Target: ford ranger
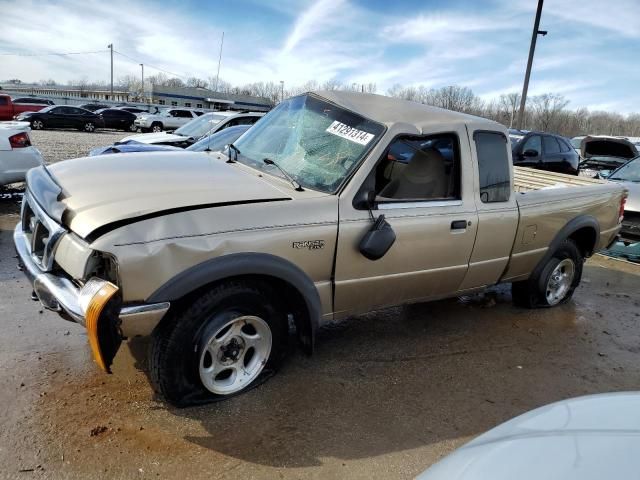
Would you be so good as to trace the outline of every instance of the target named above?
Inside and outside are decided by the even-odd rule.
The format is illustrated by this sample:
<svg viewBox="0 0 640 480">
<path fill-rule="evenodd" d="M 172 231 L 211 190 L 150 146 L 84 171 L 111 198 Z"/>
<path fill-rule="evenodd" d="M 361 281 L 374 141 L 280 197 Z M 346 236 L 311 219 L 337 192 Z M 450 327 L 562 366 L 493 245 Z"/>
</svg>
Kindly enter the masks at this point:
<svg viewBox="0 0 640 480">
<path fill-rule="evenodd" d="M 580 281 L 585 258 L 614 241 L 619 230 L 626 192 L 623 186 L 599 180 L 513 167 L 506 128 L 492 121 L 384 96 L 335 91 L 302 94 L 282 102 L 223 153 L 159 152 L 111 155 L 108 163 L 98 156 L 71 160 L 29 171 L 21 221 L 13 235 L 22 266 L 43 306 L 85 326 L 95 362 L 107 372 L 123 339 L 150 334 L 150 375 L 156 388 L 169 402 L 181 406 L 226 398 L 255 386 L 273 374 L 283 359 L 288 341 L 295 336 L 306 351 L 312 352 L 317 329 L 323 323 L 386 306 L 460 296 L 503 282 L 511 283 L 514 303 L 529 308 L 552 307 L 569 301 Z"/>
</svg>

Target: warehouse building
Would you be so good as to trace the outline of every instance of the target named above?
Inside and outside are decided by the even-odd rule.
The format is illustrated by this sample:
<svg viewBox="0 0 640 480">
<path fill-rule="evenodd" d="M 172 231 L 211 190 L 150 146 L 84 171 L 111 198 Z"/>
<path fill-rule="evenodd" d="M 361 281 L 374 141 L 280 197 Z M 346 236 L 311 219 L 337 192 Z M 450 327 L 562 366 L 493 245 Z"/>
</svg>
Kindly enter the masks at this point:
<svg viewBox="0 0 640 480">
<path fill-rule="evenodd" d="M 269 111 L 273 106 L 267 98 L 244 95 L 236 95 L 217 92 L 204 88 L 151 86 L 151 92 L 145 92 L 146 102 L 140 101 L 139 92 L 132 92 L 116 90 L 111 94 L 110 89 L 68 86 L 54 86 L 2 84 L 0 89 L 4 93 L 14 96 L 25 97 L 29 96 L 52 100 L 58 105 L 77 105 L 97 102 L 115 105 L 125 103 L 134 103 L 141 106 L 148 105 L 149 99 L 154 106 L 196 108 L 216 110 L 253 111 Z"/>
<path fill-rule="evenodd" d="M 179 87 L 153 86 L 151 93 L 152 103 L 169 107 L 176 107 L 199 108 L 218 110 L 236 110 L 267 111 L 272 108 L 271 102 L 267 98 L 244 95 L 236 95 L 217 92 L 205 88 L 195 87 Z"/>
</svg>

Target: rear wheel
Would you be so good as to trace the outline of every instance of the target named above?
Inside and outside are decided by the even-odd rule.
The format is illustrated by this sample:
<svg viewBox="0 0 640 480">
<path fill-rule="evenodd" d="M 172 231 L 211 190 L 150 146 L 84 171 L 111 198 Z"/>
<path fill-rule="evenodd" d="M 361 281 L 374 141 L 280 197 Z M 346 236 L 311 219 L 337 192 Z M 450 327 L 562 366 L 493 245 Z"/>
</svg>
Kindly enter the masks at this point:
<svg viewBox="0 0 640 480">
<path fill-rule="evenodd" d="M 566 302 L 570 299 L 581 280 L 584 258 L 576 244 L 568 238 L 558 246 L 553 254 L 543 266 L 536 268 L 528 280 L 512 283 L 512 297 L 515 304 L 528 308 L 541 308 L 555 306 Z"/>
<path fill-rule="evenodd" d="M 161 132 L 163 131 L 163 127 L 162 123 L 158 122 L 153 122 L 151 126 L 151 131 L 154 132 Z"/>
<path fill-rule="evenodd" d="M 35 130 L 40 130 L 44 129 L 44 122 L 41 120 L 35 120 L 31 121 L 31 128 Z"/>
<path fill-rule="evenodd" d="M 221 400 L 238 394 L 258 385 L 275 373 L 285 354 L 288 331 L 287 315 L 274 303 L 272 291 L 266 285 L 255 282 L 229 282 L 214 287 L 164 321 L 154 333 L 150 354 L 151 379 L 157 391 L 175 406 L 185 406 Z"/>
</svg>

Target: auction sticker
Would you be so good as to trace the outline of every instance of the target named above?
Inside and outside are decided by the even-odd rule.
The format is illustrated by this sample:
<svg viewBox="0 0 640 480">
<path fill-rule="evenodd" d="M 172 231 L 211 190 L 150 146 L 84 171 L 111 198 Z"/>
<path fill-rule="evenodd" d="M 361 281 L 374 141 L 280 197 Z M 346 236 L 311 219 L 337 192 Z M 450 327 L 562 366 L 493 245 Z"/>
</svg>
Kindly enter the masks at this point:
<svg viewBox="0 0 640 480">
<path fill-rule="evenodd" d="M 368 133 L 364 131 L 351 127 L 336 120 L 326 129 L 326 132 L 330 133 L 354 142 L 362 145 L 366 145 L 374 138 L 374 134 Z"/>
</svg>

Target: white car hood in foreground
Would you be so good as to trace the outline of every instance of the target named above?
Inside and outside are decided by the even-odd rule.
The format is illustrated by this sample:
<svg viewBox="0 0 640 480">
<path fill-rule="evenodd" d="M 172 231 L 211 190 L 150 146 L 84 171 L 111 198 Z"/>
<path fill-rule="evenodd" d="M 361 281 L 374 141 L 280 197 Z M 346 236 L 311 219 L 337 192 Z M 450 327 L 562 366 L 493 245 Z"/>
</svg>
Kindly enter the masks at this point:
<svg viewBox="0 0 640 480">
<path fill-rule="evenodd" d="M 170 134 L 165 132 L 159 132 L 155 133 L 151 133 L 139 134 L 128 136 L 122 139 L 119 143 L 130 141 L 135 141 L 140 143 L 149 144 L 161 144 L 168 143 L 181 142 L 186 141 L 189 137 L 174 134 Z"/>
<path fill-rule="evenodd" d="M 542 407 L 515 418 L 483 434 L 434 465 L 417 478 L 422 480 L 589 480 L 638 478 L 640 474 L 640 391 L 588 396 L 563 401 Z"/>
</svg>

